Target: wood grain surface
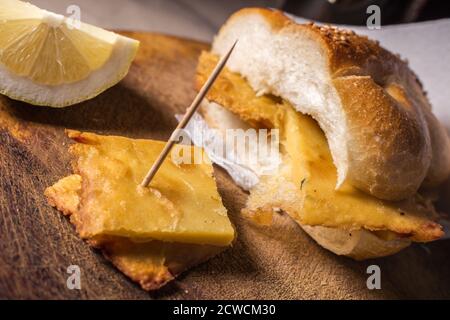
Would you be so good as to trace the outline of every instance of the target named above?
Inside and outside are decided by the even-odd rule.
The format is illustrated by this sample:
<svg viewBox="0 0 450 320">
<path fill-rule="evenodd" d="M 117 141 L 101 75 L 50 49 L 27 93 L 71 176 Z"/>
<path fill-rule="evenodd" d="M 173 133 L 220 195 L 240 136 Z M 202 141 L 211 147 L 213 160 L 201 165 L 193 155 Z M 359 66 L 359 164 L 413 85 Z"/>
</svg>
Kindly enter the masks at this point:
<svg viewBox="0 0 450 320">
<path fill-rule="evenodd" d="M 238 233 L 238 242 L 222 254 L 187 272 L 158 292 L 147 293 L 119 272 L 98 252 L 79 239 L 69 221 L 58 212 L 47 205 L 43 193 L 45 188 L 71 172 L 69 156 L 67 150 L 69 142 L 64 133 L 65 128 L 139 138 L 167 139 L 176 124 L 174 113 L 183 111 L 194 98 L 193 81 L 197 57 L 207 44 L 149 33 L 124 33 L 141 41 L 141 48 L 128 76 L 120 83 L 91 101 L 63 109 L 42 108 L 0 97 L 0 298 L 42 299 L 254 299 L 347 298 L 355 299 L 406 298 L 450 298 L 450 241 L 440 241 L 425 245 L 414 245 L 392 257 L 362 262 L 336 256 L 318 246 L 286 215 L 278 215 L 274 226 L 268 227 L 257 226 L 239 213 L 248 195 L 232 183 L 224 171 L 219 168 L 215 170 L 221 195 Z M 382 290 L 367 290 L 366 267 L 375 263 L 381 267 Z M 70 290 L 66 288 L 67 266 L 76 264 L 81 268 L 82 290 Z"/>
</svg>

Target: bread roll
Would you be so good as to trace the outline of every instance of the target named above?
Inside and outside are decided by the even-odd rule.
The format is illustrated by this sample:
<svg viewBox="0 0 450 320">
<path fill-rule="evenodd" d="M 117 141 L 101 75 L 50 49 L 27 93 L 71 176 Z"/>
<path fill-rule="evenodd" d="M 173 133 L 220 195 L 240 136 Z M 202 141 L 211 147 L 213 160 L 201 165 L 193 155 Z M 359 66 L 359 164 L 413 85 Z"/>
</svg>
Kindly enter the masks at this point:
<svg viewBox="0 0 450 320">
<path fill-rule="evenodd" d="M 397 56 L 380 47 L 378 43 L 349 31 L 327 26 L 318 26 L 313 24 L 301 25 L 297 24 L 278 11 L 263 9 L 243 9 L 234 14 L 221 29 L 213 43 L 212 52 L 219 55 L 225 54 L 235 40 L 239 41 L 227 65 L 229 69 L 244 76 L 256 92 L 277 95 L 290 102 L 298 111 L 312 116 L 325 132 L 338 173 L 338 187 L 347 179 L 356 187 L 378 198 L 388 200 L 400 200 L 413 195 L 425 180 L 426 185 L 435 186 L 445 180 L 450 172 L 450 143 L 446 132 L 435 118 L 421 85 L 406 63 Z"/>
</svg>

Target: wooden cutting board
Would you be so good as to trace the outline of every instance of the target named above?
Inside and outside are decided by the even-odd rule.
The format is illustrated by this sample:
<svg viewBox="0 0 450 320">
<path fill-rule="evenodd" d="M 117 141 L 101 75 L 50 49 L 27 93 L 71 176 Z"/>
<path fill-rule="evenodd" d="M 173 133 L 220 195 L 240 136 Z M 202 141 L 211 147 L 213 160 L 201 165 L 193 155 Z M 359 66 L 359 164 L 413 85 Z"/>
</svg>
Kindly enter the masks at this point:
<svg viewBox="0 0 450 320">
<path fill-rule="evenodd" d="M 339 257 L 321 248 L 286 216 L 279 216 L 272 227 L 260 227 L 241 216 L 240 209 L 244 206 L 247 195 L 219 168 L 215 170 L 221 195 L 238 233 L 238 241 L 232 248 L 207 262 L 187 272 L 158 292 L 147 293 L 119 272 L 98 252 L 79 239 L 69 221 L 47 204 L 43 194 L 45 188 L 71 172 L 67 149 L 70 142 L 64 135 L 65 128 L 139 138 L 167 139 L 176 125 L 174 114 L 183 111 L 194 98 L 193 80 L 198 54 L 209 45 L 189 40 L 149 33 L 124 33 L 141 41 L 139 53 L 127 77 L 120 83 L 93 100 L 65 109 L 42 108 L 0 97 L 0 298 L 87 299 L 162 299 L 268 299 L 339 298 L 363 299 L 394 298 L 450 298 L 450 241 L 440 241 L 426 245 L 415 245 L 392 257 L 362 262 L 356 262 L 344 257 Z M 366 269 L 372 263 L 381 267 L 382 290 L 368 290 Z M 65 284 L 68 276 L 66 272 L 68 265 L 78 265 L 81 269 L 81 290 L 69 290 Z"/>
</svg>

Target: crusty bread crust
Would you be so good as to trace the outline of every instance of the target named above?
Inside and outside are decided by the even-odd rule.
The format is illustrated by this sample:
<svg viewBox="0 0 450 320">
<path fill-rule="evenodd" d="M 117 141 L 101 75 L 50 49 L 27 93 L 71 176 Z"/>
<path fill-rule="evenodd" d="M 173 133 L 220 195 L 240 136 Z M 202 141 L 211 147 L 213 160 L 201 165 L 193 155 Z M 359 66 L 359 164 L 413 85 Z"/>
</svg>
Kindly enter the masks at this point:
<svg viewBox="0 0 450 320">
<path fill-rule="evenodd" d="M 450 173 L 450 143 L 446 132 L 431 112 L 431 107 L 417 78 L 404 61 L 383 48 L 376 42 L 347 30 L 342 30 L 334 27 L 309 24 L 301 25 L 294 22 L 279 11 L 252 8 L 241 10 L 231 16 L 215 38 L 212 51 L 221 56 L 235 38 L 237 29 L 241 33 L 239 42 L 229 62 L 230 69 L 243 75 L 257 92 L 272 93 L 289 101 L 298 111 L 311 115 L 319 124 L 327 136 L 340 181 L 347 179 L 358 188 L 381 199 L 400 200 L 414 194 L 425 181 L 425 186 L 435 186 L 446 180 Z M 313 63 L 324 64 L 324 74 L 310 75 L 321 79 L 323 87 L 319 91 L 322 103 L 305 105 L 305 92 L 293 90 L 292 77 L 307 72 L 301 67 L 291 69 L 296 61 L 308 59 L 309 54 L 317 56 Z M 264 46 L 251 48 L 264 31 L 264 39 L 274 39 L 272 43 L 268 43 Z M 294 55 L 303 44 L 308 42 L 311 47 L 304 56 Z M 290 65 L 289 73 L 276 67 Z M 282 52 L 277 52 L 275 46 L 283 48 Z M 288 51 L 288 57 L 280 57 Z M 286 89 L 290 82 L 292 86 Z"/>
</svg>

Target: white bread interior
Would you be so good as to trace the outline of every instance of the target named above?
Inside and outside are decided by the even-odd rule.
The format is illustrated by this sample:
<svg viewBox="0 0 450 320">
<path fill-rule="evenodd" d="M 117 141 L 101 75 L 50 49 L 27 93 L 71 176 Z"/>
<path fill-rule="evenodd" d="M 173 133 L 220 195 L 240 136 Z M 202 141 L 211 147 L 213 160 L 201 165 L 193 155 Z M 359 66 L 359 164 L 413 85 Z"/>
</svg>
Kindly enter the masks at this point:
<svg viewBox="0 0 450 320">
<path fill-rule="evenodd" d="M 380 237 L 375 233 L 364 229 L 350 231 L 342 229 L 319 226 L 310 226 L 299 224 L 303 230 L 308 234 L 320 245 L 338 255 L 346 256 L 357 260 L 361 260 L 386 256 L 396 253 L 411 244 L 411 240 L 404 238 L 396 238 L 387 240 Z M 202 104 L 202 113 L 205 119 L 210 126 L 221 130 L 232 128 L 238 128 L 247 129 L 249 126 L 237 116 L 218 104 L 213 102 L 206 102 Z M 276 194 L 276 201 L 281 202 L 285 201 L 289 203 L 290 199 L 283 199 L 283 197 L 289 197 L 289 192 L 281 192 Z M 283 186 L 288 186 L 285 183 L 276 184 L 276 188 L 281 190 Z"/>
<path fill-rule="evenodd" d="M 381 238 L 374 233 L 365 229 L 357 230 L 350 232 L 336 228 L 330 228 L 322 226 L 315 226 L 301 225 L 302 229 L 308 234 L 320 245 L 338 255 L 346 256 L 358 260 L 363 260 L 381 257 L 391 255 L 396 253 L 410 245 L 411 241 L 407 239 L 398 238 L 390 240 L 386 240 Z"/>
<path fill-rule="evenodd" d="M 415 194 L 424 181 L 431 187 L 445 181 L 450 172 L 450 144 L 447 134 L 431 112 L 431 108 L 418 80 L 404 61 L 382 48 L 375 42 L 348 31 L 330 27 L 321 27 L 313 25 L 298 25 L 279 12 L 265 9 L 244 9 L 234 14 L 226 23 L 215 38 L 212 48 L 213 54 L 224 55 L 235 40 L 239 41 L 227 65 L 228 69 L 243 75 L 257 94 L 270 93 L 289 101 L 298 111 L 313 116 L 325 133 L 338 174 L 337 186 L 347 179 L 356 187 L 380 199 L 399 200 Z"/>
</svg>

